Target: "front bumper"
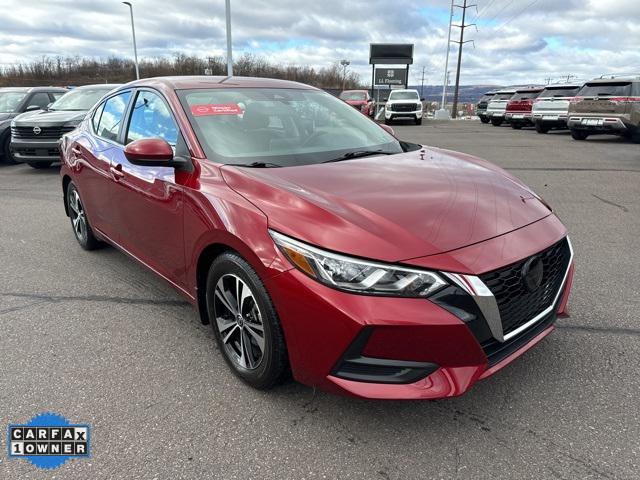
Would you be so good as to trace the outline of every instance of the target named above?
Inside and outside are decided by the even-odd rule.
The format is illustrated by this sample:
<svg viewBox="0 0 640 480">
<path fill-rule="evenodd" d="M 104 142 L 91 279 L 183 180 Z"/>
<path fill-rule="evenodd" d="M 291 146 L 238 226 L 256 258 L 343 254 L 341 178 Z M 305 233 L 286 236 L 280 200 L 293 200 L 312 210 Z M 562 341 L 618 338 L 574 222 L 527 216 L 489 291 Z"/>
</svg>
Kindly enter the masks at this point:
<svg viewBox="0 0 640 480">
<path fill-rule="evenodd" d="M 404 112 L 388 111 L 385 108 L 385 119 L 389 120 L 398 119 L 421 119 L 423 114 L 421 110 L 412 111 L 408 112 Z"/>
<path fill-rule="evenodd" d="M 328 288 L 295 269 L 289 270 L 269 279 L 265 283 L 278 311 L 287 342 L 293 376 L 302 383 L 339 394 L 367 398 L 390 399 L 433 399 L 460 395 L 470 389 L 477 380 L 488 377 L 508 364 L 548 335 L 553 329 L 557 315 L 564 313 L 573 275 L 571 266 L 549 312 L 515 336 L 502 342 L 479 341 L 489 327 L 480 325 L 483 317 L 470 307 L 469 312 L 448 308 L 438 299 L 393 298 L 350 294 Z M 531 233 L 538 229 L 540 241 L 556 241 L 565 234 L 556 217 L 539 221 L 537 227 L 525 227 L 526 232 L 513 235 L 513 240 L 484 242 L 483 253 L 489 258 L 506 260 L 515 255 L 517 259 L 524 258 L 537 248 L 531 241 Z M 466 255 L 477 255 L 478 245 L 462 249 L 457 258 L 463 261 Z M 446 295 L 461 294 L 453 290 Z M 520 242 L 522 235 L 530 240 Z"/>
<path fill-rule="evenodd" d="M 27 163 L 41 163 L 56 162 L 60 161 L 60 152 L 57 139 L 38 140 L 11 138 L 10 148 L 13 154 L 14 159 L 18 162 Z"/>
</svg>

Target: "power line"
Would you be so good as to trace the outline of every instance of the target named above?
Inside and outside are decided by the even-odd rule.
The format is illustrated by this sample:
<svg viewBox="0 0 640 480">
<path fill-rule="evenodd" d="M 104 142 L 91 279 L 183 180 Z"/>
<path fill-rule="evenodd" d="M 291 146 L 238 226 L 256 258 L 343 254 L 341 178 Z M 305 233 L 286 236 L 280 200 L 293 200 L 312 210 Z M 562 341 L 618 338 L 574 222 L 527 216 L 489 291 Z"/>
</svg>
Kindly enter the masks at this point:
<svg viewBox="0 0 640 480">
<path fill-rule="evenodd" d="M 494 20 L 512 4 L 513 4 L 514 0 L 509 0 L 507 4 L 503 6 L 503 8 L 497 11 L 491 18 L 487 20 L 489 22 Z"/>
<path fill-rule="evenodd" d="M 495 31 L 496 32 L 500 30 L 516 18 L 520 16 L 525 11 L 539 1 L 537 0 L 533 0 L 515 15 L 510 18 L 498 27 Z"/>
<path fill-rule="evenodd" d="M 461 69 L 462 53 L 463 47 L 465 43 L 473 42 L 473 40 L 464 41 L 464 33 L 465 29 L 471 26 L 475 26 L 475 23 L 465 24 L 466 12 L 467 8 L 477 7 L 477 4 L 469 5 L 467 4 L 467 0 L 464 0 L 463 5 L 453 5 L 457 8 L 462 8 L 462 20 L 460 25 L 452 25 L 460 29 L 460 40 L 453 42 L 459 44 L 458 60 L 457 65 L 456 80 L 452 112 L 452 118 L 457 118 L 457 111 L 459 92 L 459 85 Z"/>
</svg>

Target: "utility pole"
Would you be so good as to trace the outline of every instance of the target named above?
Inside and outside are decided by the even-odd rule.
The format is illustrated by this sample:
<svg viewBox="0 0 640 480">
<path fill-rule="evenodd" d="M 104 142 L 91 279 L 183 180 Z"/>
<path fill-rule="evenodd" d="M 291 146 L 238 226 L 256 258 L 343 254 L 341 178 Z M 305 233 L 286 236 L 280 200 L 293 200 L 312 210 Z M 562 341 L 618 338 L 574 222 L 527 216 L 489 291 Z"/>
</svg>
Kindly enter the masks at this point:
<svg viewBox="0 0 640 480">
<path fill-rule="evenodd" d="M 347 68 L 350 64 L 350 61 L 345 59 L 342 59 L 340 63 L 343 67 L 343 75 L 342 90 L 345 90 L 346 82 L 346 72 Z"/>
<path fill-rule="evenodd" d="M 457 113 L 459 90 L 459 85 L 461 69 L 461 65 L 463 45 L 466 43 L 473 42 L 473 40 L 464 41 L 464 33 L 465 29 L 471 26 L 475 26 L 475 24 L 465 24 L 466 14 L 466 9 L 477 6 L 476 4 L 470 5 L 467 4 L 467 0 L 464 0 L 463 5 L 455 5 L 455 7 L 462 9 L 462 21 L 460 25 L 452 25 L 459 28 L 460 28 L 460 40 L 455 42 L 459 44 L 459 48 L 457 66 L 456 79 L 452 112 L 452 118 L 457 118 Z"/>
<path fill-rule="evenodd" d="M 547 77 L 545 80 L 547 86 L 548 85 L 551 83 L 552 79 L 551 77 Z"/>
<path fill-rule="evenodd" d="M 226 26 L 227 48 L 227 76 L 233 76 L 233 70 L 232 47 L 231 22 L 231 11 L 230 0 L 226 0 L 225 6 L 226 20 Z"/>
<path fill-rule="evenodd" d="M 448 65 L 450 49 L 452 24 L 453 18 L 454 0 L 451 1 L 450 17 L 448 33 L 446 59 L 445 64 L 443 84 L 441 107 L 442 111 L 445 109 L 446 93 L 448 76 Z"/>
<path fill-rule="evenodd" d="M 567 78 L 566 83 L 569 83 L 572 77 L 573 78 L 577 78 L 576 75 L 570 74 L 566 76 L 568 77 Z"/>
<path fill-rule="evenodd" d="M 422 68 L 422 75 L 421 86 L 421 90 L 420 94 L 421 98 L 424 98 L 424 83 L 425 71 L 426 67 L 424 65 Z"/>
<path fill-rule="evenodd" d="M 132 34 L 134 53 L 135 63 L 136 79 L 140 80 L 139 69 L 137 51 L 137 46 L 136 42 L 135 29 L 133 11 L 133 7 L 130 1 L 123 1 L 122 3 L 128 6 L 130 10 L 131 26 L 132 30 Z"/>
</svg>

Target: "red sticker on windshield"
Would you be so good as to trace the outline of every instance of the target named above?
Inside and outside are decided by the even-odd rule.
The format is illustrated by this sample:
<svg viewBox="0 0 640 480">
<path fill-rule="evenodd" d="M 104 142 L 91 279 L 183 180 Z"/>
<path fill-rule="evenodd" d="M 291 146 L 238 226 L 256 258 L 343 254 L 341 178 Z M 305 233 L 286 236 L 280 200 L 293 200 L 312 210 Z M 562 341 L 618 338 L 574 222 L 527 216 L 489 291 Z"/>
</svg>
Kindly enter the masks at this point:
<svg viewBox="0 0 640 480">
<path fill-rule="evenodd" d="M 243 111 L 238 104 L 200 104 L 191 106 L 191 111 L 194 116 L 226 115 L 235 115 L 243 113 Z"/>
</svg>

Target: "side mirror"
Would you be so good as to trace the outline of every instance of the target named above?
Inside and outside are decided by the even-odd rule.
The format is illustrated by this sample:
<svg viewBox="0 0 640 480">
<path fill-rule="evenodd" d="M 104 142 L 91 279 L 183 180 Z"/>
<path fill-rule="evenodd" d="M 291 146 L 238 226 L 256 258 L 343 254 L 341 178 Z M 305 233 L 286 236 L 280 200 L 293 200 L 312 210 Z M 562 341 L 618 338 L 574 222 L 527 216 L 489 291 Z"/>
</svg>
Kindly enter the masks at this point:
<svg viewBox="0 0 640 480">
<path fill-rule="evenodd" d="M 41 107 L 37 105 L 28 105 L 25 110 L 26 112 L 33 111 L 41 109 Z"/>
<path fill-rule="evenodd" d="M 385 124 L 379 124 L 380 127 L 386 131 L 386 132 L 395 137 L 395 133 L 393 129 L 389 126 Z"/>
<path fill-rule="evenodd" d="M 423 97 L 419 99 L 421 100 L 419 101 L 424 102 L 425 100 L 425 98 Z"/>
<path fill-rule="evenodd" d="M 175 166 L 173 149 L 165 140 L 158 138 L 150 138 L 146 139 L 139 139 L 128 144 L 125 148 L 124 153 L 126 158 L 134 165 L 147 166 L 159 166 L 168 167 Z"/>
</svg>

